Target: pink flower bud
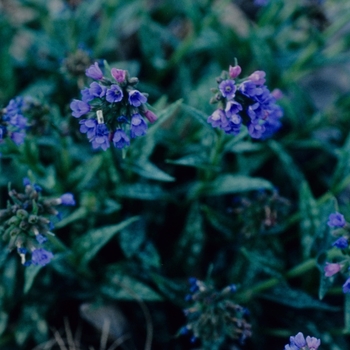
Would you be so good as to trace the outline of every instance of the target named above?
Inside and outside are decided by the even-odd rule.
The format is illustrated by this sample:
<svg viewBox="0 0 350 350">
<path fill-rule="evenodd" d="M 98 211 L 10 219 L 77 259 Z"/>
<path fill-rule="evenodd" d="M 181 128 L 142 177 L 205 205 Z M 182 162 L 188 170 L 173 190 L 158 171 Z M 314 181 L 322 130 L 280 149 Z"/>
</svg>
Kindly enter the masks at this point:
<svg viewBox="0 0 350 350">
<path fill-rule="evenodd" d="M 337 273 L 341 270 L 342 266 L 340 264 L 336 263 L 329 263 L 327 262 L 324 268 L 325 275 L 326 277 L 330 277 Z"/>
<path fill-rule="evenodd" d="M 253 82 L 257 85 L 263 85 L 265 83 L 266 79 L 265 80 L 266 73 L 263 71 L 255 71 L 255 72 L 251 74 L 248 78 L 249 80 Z"/>
<path fill-rule="evenodd" d="M 241 67 L 238 65 L 234 66 L 230 66 L 229 69 L 229 76 L 233 79 L 237 77 L 241 72 Z"/>
<path fill-rule="evenodd" d="M 152 112 L 149 110 L 148 109 L 145 113 L 145 117 L 147 118 L 150 123 L 152 123 L 156 121 L 157 120 L 157 116 Z"/>
<path fill-rule="evenodd" d="M 277 100 L 281 99 L 283 97 L 283 93 L 280 89 L 276 88 L 277 89 L 274 89 L 271 93 L 272 96 Z"/>
<path fill-rule="evenodd" d="M 120 83 L 124 82 L 126 77 L 126 71 L 124 70 L 113 68 L 111 69 L 111 73 L 115 80 Z"/>
</svg>

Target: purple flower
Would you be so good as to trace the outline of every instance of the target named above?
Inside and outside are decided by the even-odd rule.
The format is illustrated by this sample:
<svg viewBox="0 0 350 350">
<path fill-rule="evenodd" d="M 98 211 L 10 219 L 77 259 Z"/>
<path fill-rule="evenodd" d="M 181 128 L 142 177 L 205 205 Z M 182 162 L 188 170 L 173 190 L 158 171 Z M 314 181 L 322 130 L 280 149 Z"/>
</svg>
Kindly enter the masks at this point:
<svg viewBox="0 0 350 350">
<path fill-rule="evenodd" d="M 81 90 L 82 100 L 83 101 L 87 103 L 88 102 L 92 101 L 95 98 L 92 94 L 91 96 L 90 89 L 88 88 L 83 88 L 85 89 Z"/>
<path fill-rule="evenodd" d="M 39 233 L 36 237 L 36 241 L 37 240 L 39 244 L 42 244 L 46 242 L 47 240 L 48 239 L 44 236 L 40 234 Z"/>
<path fill-rule="evenodd" d="M 230 100 L 233 98 L 234 98 L 236 90 L 235 82 L 232 80 L 224 80 L 219 84 L 219 88 L 222 95 L 229 100 Z"/>
<path fill-rule="evenodd" d="M 263 71 L 255 71 L 255 72 L 251 74 L 248 78 L 249 80 L 253 82 L 257 85 L 262 85 L 266 82 L 265 75 L 266 77 L 266 73 Z"/>
<path fill-rule="evenodd" d="M 39 265 L 44 266 L 50 262 L 53 257 L 53 254 L 50 252 L 42 248 L 38 248 L 40 249 L 35 249 L 32 253 L 32 264 L 35 265 Z"/>
<path fill-rule="evenodd" d="M 20 114 L 15 114 L 15 115 L 10 117 L 9 123 L 13 126 L 14 126 L 20 129 L 25 129 L 27 126 L 27 118 Z"/>
<path fill-rule="evenodd" d="M 333 246 L 334 246 L 340 249 L 344 249 L 348 247 L 348 239 L 344 237 L 341 237 L 335 241 L 332 245 Z"/>
<path fill-rule="evenodd" d="M 90 84 L 90 87 L 89 92 L 92 96 L 101 98 L 105 96 L 106 92 L 106 87 L 101 85 L 96 82 L 94 82 Z"/>
<path fill-rule="evenodd" d="M 327 221 L 328 226 L 333 227 L 344 227 L 346 223 L 346 222 L 343 215 L 338 212 L 336 212 L 329 215 L 328 223 Z"/>
<path fill-rule="evenodd" d="M 74 197 L 72 193 L 64 193 L 60 198 L 62 206 L 63 205 L 70 206 L 74 206 L 76 203 L 74 199 Z"/>
<path fill-rule="evenodd" d="M 87 119 L 83 120 L 82 120 L 79 122 L 81 126 L 80 127 L 80 132 L 82 133 L 86 133 L 88 138 L 90 139 L 91 138 L 95 135 L 95 131 L 97 124 L 97 120 L 95 119 Z"/>
<path fill-rule="evenodd" d="M 309 350 L 317 350 L 321 343 L 320 339 L 318 339 L 314 337 L 307 336 L 306 339 L 307 345 L 309 348 Z"/>
<path fill-rule="evenodd" d="M 86 76 L 87 76 L 93 79 L 100 80 L 103 78 L 103 74 L 100 68 L 99 67 L 97 62 L 95 62 L 93 66 L 92 64 L 85 72 Z"/>
<path fill-rule="evenodd" d="M 110 89 L 107 90 L 106 96 L 106 100 L 111 103 L 119 102 L 121 101 L 123 97 L 123 93 L 121 88 L 118 85 L 112 84 L 110 88 Z"/>
<path fill-rule="evenodd" d="M 280 89 L 276 88 L 277 89 L 274 89 L 271 93 L 272 96 L 277 100 L 281 99 L 283 97 L 283 93 Z"/>
<path fill-rule="evenodd" d="M 145 116 L 150 123 L 154 123 L 157 119 L 157 117 L 152 111 L 148 110 L 144 113 L 145 115 Z"/>
<path fill-rule="evenodd" d="M 300 348 L 304 347 L 306 344 L 306 342 L 303 333 L 299 332 L 295 337 L 291 336 L 290 339 L 290 343 L 295 345 Z"/>
<path fill-rule="evenodd" d="M 147 102 L 147 98 L 141 93 L 137 90 L 133 90 L 129 92 L 129 102 L 132 106 L 137 107 L 138 107 L 142 104 Z"/>
<path fill-rule="evenodd" d="M 11 137 L 11 138 L 16 145 L 19 145 L 24 143 L 25 133 L 21 132 L 12 132 Z"/>
<path fill-rule="evenodd" d="M 119 83 L 121 83 L 125 81 L 126 75 L 126 71 L 124 70 L 113 68 L 111 69 L 111 73 L 115 80 Z"/>
<path fill-rule="evenodd" d="M 348 278 L 344 284 L 342 288 L 343 289 L 343 293 L 350 293 L 350 278 Z"/>
<path fill-rule="evenodd" d="M 23 106 L 24 102 L 23 98 L 18 96 L 18 97 L 15 98 L 10 100 L 9 103 L 6 107 L 6 113 L 5 115 L 9 117 L 13 116 L 16 114 L 20 114 Z"/>
<path fill-rule="evenodd" d="M 138 136 L 142 136 L 145 135 L 148 127 L 141 115 L 137 113 L 132 116 L 131 123 L 131 137 L 134 138 Z"/>
<path fill-rule="evenodd" d="M 23 186 L 26 186 L 31 185 L 31 182 L 29 178 L 28 177 L 24 177 L 26 178 L 23 178 Z"/>
<path fill-rule="evenodd" d="M 240 112 L 243 108 L 241 104 L 235 101 L 229 101 L 226 105 L 225 112 L 227 117 L 229 118 L 234 114 L 236 114 Z"/>
<path fill-rule="evenodd" d="M 92 143 L 93 150 L 94 149 L 102 148 L 105 152 L 110 146 L 109 139 L 109 132 L 107 126 L 103 123 L 101 124 L 97 124 L 94 135 L 90 140 Z"/>
<path fill-rule="evenodd" d="M 325 276 L 328 277 L 330 277 L 337 273 L 341 270 L 342 266 L 340 264 L 336 263 L 330 263 L 326 262 L 326 265 L 324 267 Z"/>
<path fill-rule="evenodd" d="M 229 66 L 229 76 L 233 79 L 237 77 L 241 72 L 241 67 L 238 65 L 234 66 Z"/>
<path fill-rule="evenodd" d="M 254 138 L 258 139 L 261 138 L 262 134 L 264 133 L 265 129 L 264 125 L 263 125 L 256 123 L 251 123 L 248 127 L 248 131 L 251 137 Z"/>
<path fill-rule="evenodd" d="M 245 95 L 249 97 L 253 97 L 261 93 L 261 89 L 258 87 L 257 87 L 255 83 L 249 80 L 246 80 L 239 85 L 239 91 L 243 93 Z"/>
<path fill-rule="evenodd" d="M 114 146 L 121 149 L 130 145 L 130 140 L 129 138 L 122 129 L 116 129 L 115 134 L 114 132 L 113 140 Z"/>
<path fill-rule="evenodd" d="M 76 118 L 79 118 L 90 111 L 90 107 L 86 102 L 74 99 L 71 103 L 70 106 L 71 110 L 73 111 L 72 115 Z"/>
<path fill-rule="evenodd" d="M 301 349 L 294 344 L 289 344 L 291 345 L 286 345 L 284 350 L 298 350 Z"/>
<path fill-rule="evenodd" d="M 207 118 L 207 122 L 211 124 L 213 128 L 214 127 L 218 127 L 222 129 L 223 129 L 229 125 L 225 112 L 221 109 L 218 109 L 214 111 L 212 115 Z"/>
</svg>

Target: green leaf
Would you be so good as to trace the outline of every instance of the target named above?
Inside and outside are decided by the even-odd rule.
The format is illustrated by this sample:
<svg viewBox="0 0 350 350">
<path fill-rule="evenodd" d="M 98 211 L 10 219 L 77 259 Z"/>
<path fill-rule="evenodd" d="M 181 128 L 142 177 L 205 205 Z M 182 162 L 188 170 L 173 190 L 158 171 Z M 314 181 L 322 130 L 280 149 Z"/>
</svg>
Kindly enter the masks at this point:
<svg viewBox="0 0 350 350">
<path fill-rule="evenodd" d="M 280 304 L 286 305 L 293 308 L 300 309 L 316 309 L 328 311 L 337 311 L 340 309 L 332 306 L 320 301 L 313 298 L 309 295 L 301 290 L 293 289 L 287 286 L 279 286 L 269 290 L 269 292 L 261 295 L 262 298 L 273 301 Z"/>
<path fill-rule="evenodd" d="M 225 195 L 227 194 L 238 193 L 255 190 L 272 190 L 273 186 L 270 182 L 264 179 L 260 178 L 256 178 L 240 175 L 236 175 L 226 174 L 220 176 L 210 184 L 202 187 L 198 183 L 192 190 L 192 194 L 197 192 L 199 195 L 210 196 Z"/>
<path fill-rule="evenodd" d="M 304 258 L 310 257 L 313 244 L 316 238 L 316 234 L 319 227 L 320 226 L 319 211 L 316 201 L 313 196 L 307 182 L 305 180 L 301 185 L 299 196 L 299 204 L 301 219 L 300 223 L 302 236 L 301 239 L 303 250 L 303 254 Z"/>
<path fill-rule="evenodd" d="M 141 183 L 134 183 L 136 184 L 124 185 L 119 187 L 116 191 L 117 196 L 128 198 L 144 200 L 154 200 L 165 199 L 170 196 L 159 186 L 151 184 Z"/>
<path fill-rule="evenodd" d="M 35 266 L 31 265 L 25 268 L 24 278 L 25 280 L 24 287 L 24 292 L 25 294 L 28 293 L 31 288 L 33 284 L 35 279 L 42 267 L 43 266 Z"/>
<path fill-rule="evenodd" d="M 214 132 L 214 130 L 211 125 L 207 122 L 208 115 L 207 115 L 201 111 L 196 109 L 196 108 L 186 105 L 183 105 L 182 107 L 183 111 L 187 113 L 196 120 L 203 126 L 204 126 L 213 132 Z"/>
<path fill-rule="evenodd" d="M 82 264 L 87 264 L 99 251 L 115 234 L 119 232 L 126 227 L 139 219 L 139 217 L 132 217 L 118 224 L 95 229 L 89 231 L 82 237 L 76 241 L 75 241 L 73 250 L 76 252 Z"/>
<path fill-rule="evenodd" d="M 88 213 L 87 209 L 84 207 L 80 207 L 67 217 L 64 218 L 60 221 L 55 224 L 55 228 L 57 229 L 62 228 L 75 221 L 82 219 L 86 217 Z"/>
<path fill-rule="evenodd" d="M 170 182 L 175 181 L 175 178 L 169 175 L 157 167 L 153 164 L 147 161 L 143 160 L 129 166 L 126 168 L 129 168 L 141 176 L 149 179 L 161 181 L 166 182 Z"/>
<path fill-rule="evenodd" d="M 207 155 L 203 154 L 197 154 L 199 153 L 195 154 L 188 155 L 176 160 L 166 160 L 167 163 L 185 166 L 196 167 L 196 168 L 207 169 L 215 170 L 219 171 L 220 169 L 219 167 L 215 166 L 214 166 L 208 162 L 208 158 Z"/>
<path fill-rule="evenodd" d="M 344 330 L 348 335 L 350 332 L 350 294 L 348 293 L 345 294 L 344 307 Z"/>
<path fill-rule="evenodd" d="M 188 271 L 186 272 L 191 272 L 198 264 L 201 256 L 205 241 L 205 236 L 203 224 L 203 220 L 199 204 L 196 200 L 191 206 L 188 213 L 186 224 L 185 228 L 180 237 L 177 247 L 175 251 L 177 252 L 175 259 L 185 266 Z"/>
<path fill-rule="evenodd" d="M 9 315 L 6 313 L 2 311 L 0 311 L 0 337 L 3 334 L 6 329 L 8 322 Z"/>
</svg>

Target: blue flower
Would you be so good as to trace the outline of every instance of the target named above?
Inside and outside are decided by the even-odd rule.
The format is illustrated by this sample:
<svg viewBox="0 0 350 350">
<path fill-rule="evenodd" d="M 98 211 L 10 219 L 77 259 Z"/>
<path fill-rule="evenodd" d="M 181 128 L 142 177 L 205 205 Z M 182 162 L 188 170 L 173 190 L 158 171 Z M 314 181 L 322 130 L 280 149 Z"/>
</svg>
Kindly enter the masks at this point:
<svg viewBox="0 0 350 350">
<path fill-rule="evenodd" d="M 87 103 L 88 102 L 92 101 L 95 98 L 92 94 L 91 96 L 90 89 L 88 88 L 83 88 L 85 89 L 81 90 L 82 100 L 83 101 Z"/>
<path fill-rule="evenodd" d="M 101 124 L 97 124 L 96 128 L 95 129 L 95 133 L 91 139 L 90 137 L 90 142 L 92 142 L 92 146 L 94 150 L 95 149 L 101 148 L 105 151 L 106 149 L 110 147 L 109 140 L 109 132 L 107 126 L 103 123 Z"/>
<path fill-rule="evenodd" d="M 114 146 L 121 149 L 130 145 L 130 140 L 129 138 L 122 129 L 116 129 L 115 134 L 114 132 L 113 140 Z"/>
<path fill-rule="evenodd" d="M 147 98 L 141 93 L 137 90 L 131 90 L 129 93 L 129 97 L 128 99 L 130 104 L 135 107 L 139 107 L 142 104 L 147 102 Z"/>
<path fill-rule="evenodd" d="M 260 88 L 257 87 L 255 83 L 249 80 L 242 82 L 239 87 L 239 91 L 245 95 L 249 97 L 253 97 L 258 94 L 260 93 Z"/>
<path fill-rule="evenodd" d="M 95 62 L 93 66 L 92 64 L 85 72 L 86 76 L 87 76 L 93 79 L 100 80 L 103 78 L 103 74 L 100 68 L 99 67 L 97 62 Z"/>
<path fill-rule="evenodd" d="M 348 247 L 348 239 L 345 238 L 345 237 L 341 237 L 335 241 L 332 245 L 333 246 L 334 246 L 340 249 L 344 249 Z"/>
<path fill-rule="evenodd" d="M 299 332 L 296 336 L 293 337 L 292 335 L 290 338 L 290 343 L 295 345 L 300 348 L 304 347 L 306 344 L 305 338 L 303 334 L 304 333 Z"/>
<path fill-rule="evenodd" d="M 328 223 L 327 221 L 328 226 L 333 227 L 344 227 L 346 223 L 344 216 L 338 212 L 336 212 L 329 215 Z"/>
<path fill-rule="evenodd" d="M 40 244 L 42 244 L 46 242 L 47 240 L 48 239 L 44 236 L 40 234 L 39 233 L 36 237 L 37 242 Z"/>
<path fill-rule="evenodd" d="M 80 127 L 80 132 L 82 133 L 86 133 L 88 138 L 90 139 L 94 137 L 97 124 L 97 120 L 95 119 L 89 119 L 85 120 L 82 120 L 79 122 L 81 126 Z"/>
<path fill-rule="evenodd" d="M 137 113 L 132 116 L 131 123 L 131 137 L 134 138 L 138 136 L 142 136 L 146 134 L 148 128 L 146 123 L 140 114 Z"/>
<path fill-rule="evenodd" d="M 79 118 L 90 111 L 90 106 L 86 102 L 74 99 L 71 103 L 70 106 L 71 110 L 73 111 L 72 115 L 76 118 Z"/>
<path fill-rule="evenodd" d="M 218 127 L 222 129 L 223 129 L 229 125 L 225 112 L 221 109 L 218 109 L 214 111 L 212 115 L 207 118 L 207 122 L 211 124 L 213 128 L 214 127 Z"/>
<path fill-rule="evenodd" d="M 19 129 L 25 129 L 27 126 L 27 118 L 20 114 L 15 114 L 15 115 L 10 117 L 9 123 L 13 126 L 18 128 Z"/>
<path fill-rule="evenodd" d="M 229 101 L 226 105 L 225 112 L 227 117 L 229 118 L 233 115 L 239 113 L 243 108 L 241 104 L 235 101 Z"/>
<path fill-rule="evenodd" d="M 60 198 L 62 206 L 63 205 L 70 206 L 74 206 L 76 203 L 74 199 L 74 197 L 72 193 L 64 193 Z"/>
<path fill-rule="evenodd" d="M 123 93 L 121 88 L 118 85 L 112 84 L 110 88 L 110 89 L 107 90 L 106 96 L 106 100 L 111 103 L 119 102 L 121 101 L 123 97 Z"/>
<path fill-rule="evenodd" d="M 350 278 L 348 278 L 344 284 L 342 288 L 343 289 L 343 293 L 350 293 Z"/>
<path fill-rule="evenodd" d="M 94 82 L 90 84 L 90 86 L 89 91 L 90 95 L 96 97 L 101 98 L 105 96 L 107 88 L 106 87 L 101 85 L 96 82 Z"/>
<path fill-rule="evenodd" d="M 53 257 L 53 254 L 50 252 L 42 248 L 38 248 L 40 249 L 35 249 L 32 253 L 32 264 L 38 266 L 36 265 L 44 266 L 50 262 Z"/>
<path fill-rule="evenodd" d="M 307 346 L 308 346 L 310 350 L 317 350 L 321 343 L 320 339 L 318 339 L 314 337 L 307 336 L 306 339 Z"/>
<path fill-rule="evenodd" d="M 16 145 L 18 145 L 23 144 L 25 136 L 25 133 L 21 132 L 12 132 L 11 137 L 11 138 Z"/>
<path fill-rule="evenodd" d="M 232 80 L 224 80 L 219 84 L 219 88 L 222 95 L 229 100 L 233 99 L 235 95 L 236 89 L 235 82 Z"/>
<path fill-rule="evenodd" d="M 253 138 L 260 139 L 263 134 L 265 130 L 265 126 L 258 123 L 251 123 L 248 127 L 248 131 L 251 137 Z"/>
</svg>

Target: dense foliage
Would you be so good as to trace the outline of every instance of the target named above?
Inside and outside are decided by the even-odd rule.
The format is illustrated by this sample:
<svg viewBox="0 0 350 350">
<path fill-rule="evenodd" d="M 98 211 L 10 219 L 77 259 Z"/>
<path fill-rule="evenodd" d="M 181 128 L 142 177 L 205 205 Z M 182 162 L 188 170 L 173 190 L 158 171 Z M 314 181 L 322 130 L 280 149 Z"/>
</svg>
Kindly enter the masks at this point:
<svg viewBox="0 0 350 350">
<path fill-rule="evenodd" d="M 232 0 L 127 0 L 1 0 L 0 5 L 0 237 L 0 349 L 154 349 L 284 349 L 333 350 L 348 349 L 350 329 L 350 202 L 349 198 L 350 180 L 350 63 L 350 4 L 345 1 L 287 0 L 254 1 Z"/>
</svg>

